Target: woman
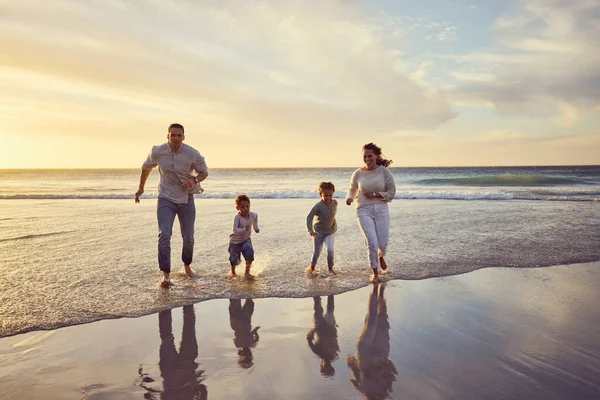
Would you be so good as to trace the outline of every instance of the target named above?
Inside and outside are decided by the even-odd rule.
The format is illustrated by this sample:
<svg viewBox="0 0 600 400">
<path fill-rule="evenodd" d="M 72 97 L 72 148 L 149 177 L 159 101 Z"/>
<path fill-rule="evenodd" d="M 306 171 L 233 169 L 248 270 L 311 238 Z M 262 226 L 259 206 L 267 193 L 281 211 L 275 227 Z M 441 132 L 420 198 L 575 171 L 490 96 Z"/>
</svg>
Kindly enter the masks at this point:
<svg viewBox="0 0 600 400">
<path fill-rule="evenodd" d="M 356 196 L 357 202 L 357 212 L 358 222 L 368 247 L 370 265 L 373 271 L 371 282 L 375 283 L 379 281 L 378 269 L 387 270 L 387 265 L 384 258 L 389 240 L 389 227 L 390 221 L 388 203 L 395 197 L 396 189 L 393 177 L 387 167 L 391 164 L 393 160 L 388 160 L 383 157 L 381 148 L 373 143 L 363 145 L 363 159 L 365 166 L 356 170 L 352 175 L 346 202 L 349 206 Z"/>
</svg>

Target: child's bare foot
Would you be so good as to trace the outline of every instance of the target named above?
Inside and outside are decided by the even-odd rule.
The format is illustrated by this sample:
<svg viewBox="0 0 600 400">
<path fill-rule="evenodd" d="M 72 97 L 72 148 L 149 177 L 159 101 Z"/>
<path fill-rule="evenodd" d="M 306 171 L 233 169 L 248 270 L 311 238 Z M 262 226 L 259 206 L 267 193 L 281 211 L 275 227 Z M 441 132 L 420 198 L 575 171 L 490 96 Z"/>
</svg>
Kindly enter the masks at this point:
<svg viewBox="0 0 600 400">
<path fill-rule="evenodd" d="M 184 265 L 184 270 L 186 277 L 191 278 L 193 278 L 195 274 L 191 267 L 188 265 Z"/>
<path fill-rule="evenodd" d="M 383 271 L 387 270 L 387 265 L 385 261 L 384 257 L 379 257 L 379 260 L 380 266 Z"/>
<path fill-rule="evenodd" d="M 333 268 L 329 268 L 329 273 L 332 275 L 337 275 L 337 273 Z"/>
</svg>

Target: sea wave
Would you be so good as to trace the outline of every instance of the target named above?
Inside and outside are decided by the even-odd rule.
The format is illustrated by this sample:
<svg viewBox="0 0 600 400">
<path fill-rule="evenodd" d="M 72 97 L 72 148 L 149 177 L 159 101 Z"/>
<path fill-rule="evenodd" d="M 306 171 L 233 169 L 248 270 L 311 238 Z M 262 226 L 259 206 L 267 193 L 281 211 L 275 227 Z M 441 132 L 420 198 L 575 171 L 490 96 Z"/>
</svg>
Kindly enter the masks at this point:
<svg viewBox="0 0 600 400">
<path fill-rule="evenodd" d="M 60 231 L 58 232 L 53 232 L 37 234 L 31 234 L 13 237 L 7 238 L 0 238 L 0 243 L 3 242 L 8 242 L 12 241 L 28 239 L 32 239 L 42 237 L 58 235 L 68 233 L 73 231 Z"/>
<path fill-rule="evenodd" d="M 562 177 L 556 177 L 540 175 L 520 175 L 507 174 L 503 175 L 497 175 L 457 178 L 445 178 L 425 179 L 416 181 L 415 183 L 430 186 L 434 185 L 447 186 L 514 186 L 518 187 L 529 186 L 547 186 L 570 185 L 589 185 L 595 183 L 583 179 Z"/>
<path fill-rule="evenodd" d="M 496 201 L 521 200 L 550 201 L 576 201 L 591 202 L 600 201 L 600 191 L 563 190 L 547 191 L 533 190 L 529 191 L 523 190 L 510 192 L 494 191 L 445 191 L 399 190 L 394 199 L 413 200 L 492 200 Z M 55 194 L 51 195 L 45 194 L 22 194 L 0 195 L 0 200 L 132 200 L 135 196 L 131 194 L 105 194 Z M 253 192 L 249 191 L 245 193 L 252 199 L 319 199 L 318 195 L 313 191 L 267 191 Z M 236 192 L 210 192 L 206 191 L 201 195 L 197 195 L 196 198 L 215 199 L 233 199 L 240 193 Z M 157 194 L 142 195 L 141 199 L 157 199 Z M 335 194 L 336 200 L 345 198 L 345 193 L 340 192 Z"/>
</svg>

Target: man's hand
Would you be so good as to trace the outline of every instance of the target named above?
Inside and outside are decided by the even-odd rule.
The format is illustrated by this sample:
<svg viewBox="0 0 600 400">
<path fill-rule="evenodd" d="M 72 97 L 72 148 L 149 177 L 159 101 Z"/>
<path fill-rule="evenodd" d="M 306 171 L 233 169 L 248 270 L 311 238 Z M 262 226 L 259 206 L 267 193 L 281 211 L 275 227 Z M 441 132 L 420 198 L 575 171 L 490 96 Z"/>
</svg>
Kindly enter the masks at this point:
<svg viewBox="0 0 600 400">
<path fill-rule="evenodd" d="M 190 179 L 189 179 L 182 184 L 182 187 L 188 190 L 191 190 L 196 184 L 195 180 L 192 178 Z"/>
<path fill-rule="evenodd" d="M 348 206 L 352 204 L 353 200 L 354 199 L 348 198 L 346 199 L 346 203 Z"/>
<path fill-rule="evenodd" d="M 312 237 L 313 237 L 317 234 L 316 233 L 312 231 L 308 233 L 310 234 L 309 235 Z"/>
<path fill-rule="evenodd" d="M 140 203 L 140 197 L 144 192 L 144 191 L 141 187 L 135 194 L 135 203 Z"/>
</svg>

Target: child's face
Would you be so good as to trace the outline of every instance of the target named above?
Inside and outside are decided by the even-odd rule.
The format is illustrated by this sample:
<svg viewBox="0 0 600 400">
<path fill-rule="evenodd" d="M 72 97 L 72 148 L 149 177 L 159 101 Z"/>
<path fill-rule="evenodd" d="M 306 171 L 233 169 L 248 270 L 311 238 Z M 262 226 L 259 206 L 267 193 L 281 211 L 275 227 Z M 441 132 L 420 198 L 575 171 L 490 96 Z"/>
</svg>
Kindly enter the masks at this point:
<svg viewBox="0 0 600 400">
<path fill-rule="evenodd" d="M 323 202 L 328 204 L 332 202 L 334 191 L 329 189 L 330 190 L 326 189 L 321 191 L 321 198 Z"/>
<path fill-rule="evenodd" d="M 236 208 L 243 217 L 247 217 L 249 215 L 250 207 L 250 203 L 247 201 L 240 201 Z"/>
</svg>

